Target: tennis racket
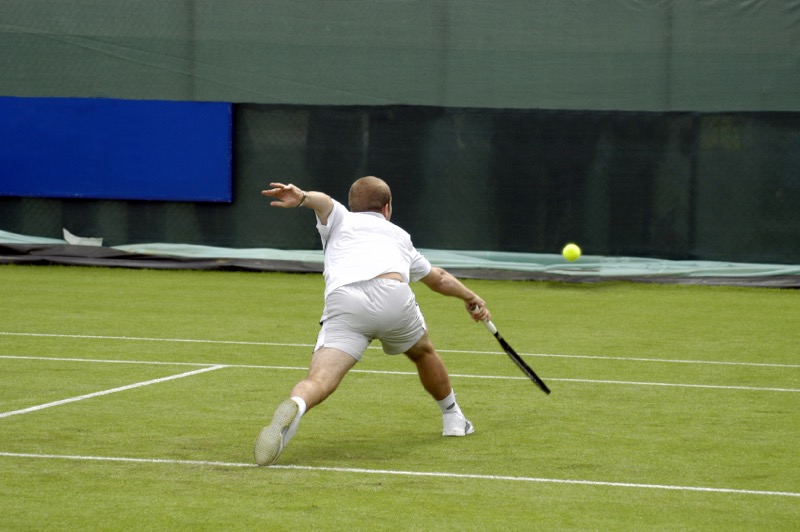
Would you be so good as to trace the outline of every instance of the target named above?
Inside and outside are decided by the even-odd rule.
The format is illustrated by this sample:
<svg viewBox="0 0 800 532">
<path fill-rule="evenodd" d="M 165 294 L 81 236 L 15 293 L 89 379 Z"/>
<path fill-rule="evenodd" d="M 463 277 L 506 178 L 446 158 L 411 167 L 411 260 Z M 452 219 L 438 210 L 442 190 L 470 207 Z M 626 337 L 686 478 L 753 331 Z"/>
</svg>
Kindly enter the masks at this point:
<svg viewBox="0 0 800 532">
<path fill-rule="evenodd" d="M 548 387 L 525 362 L 499 333 L 496 327 L 491 320 L 484 320 L 483 322 L 486 327 L 494 336 L 504 350 L 520 369 L 527 376 L 544 392 L 548 394 L 552 393 Z"/>
</svg>

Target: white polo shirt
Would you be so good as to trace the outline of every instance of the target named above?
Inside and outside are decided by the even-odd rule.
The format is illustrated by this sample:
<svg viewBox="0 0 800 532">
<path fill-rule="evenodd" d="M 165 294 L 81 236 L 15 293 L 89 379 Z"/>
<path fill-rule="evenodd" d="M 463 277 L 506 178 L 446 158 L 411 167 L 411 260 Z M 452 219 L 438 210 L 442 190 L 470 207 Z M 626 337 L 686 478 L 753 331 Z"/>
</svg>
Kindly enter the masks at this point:
<svg viewBox="0 0 800 532">
<path fill-rule="evenodd" d="M 339 201 L 333 200 L 333 209 L 328 217 L 327 225 L 322 225 L 317 217 L 317 228 L 321 237 L 324 253 L 324 275 L 326 284 L 325 293 L 326 297 L 337 288 L 352 283 L 372 279 L 384 273 L 396 272 L 401 274 L 405 282 L 416 281 L 427 275 L 431 269 L 431 263 L 413 246 L 409 233 L 384 218 L 382 214 L 374 212 L 350 212 Z"/>
</svg>

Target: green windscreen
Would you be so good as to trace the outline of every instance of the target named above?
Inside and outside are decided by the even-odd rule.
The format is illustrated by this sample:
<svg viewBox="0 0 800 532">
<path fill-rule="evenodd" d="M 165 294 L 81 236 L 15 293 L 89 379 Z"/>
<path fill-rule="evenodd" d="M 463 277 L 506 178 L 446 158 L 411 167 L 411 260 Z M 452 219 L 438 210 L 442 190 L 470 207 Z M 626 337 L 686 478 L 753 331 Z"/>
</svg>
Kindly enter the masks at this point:
<svg viewBox="0 0 800 532">
<path fill-rule="evenodd" d="M 456 107 L 666 111 L 800 111 L 800 3 L 795 1 L 581 0 L 406 1 L 184 0 L 5 0 L 0 3 L 0 94 L 19 96 L 98 96 L 131 99 L 166 99 L 314 105 L 418 105 Z"/>
</svg>

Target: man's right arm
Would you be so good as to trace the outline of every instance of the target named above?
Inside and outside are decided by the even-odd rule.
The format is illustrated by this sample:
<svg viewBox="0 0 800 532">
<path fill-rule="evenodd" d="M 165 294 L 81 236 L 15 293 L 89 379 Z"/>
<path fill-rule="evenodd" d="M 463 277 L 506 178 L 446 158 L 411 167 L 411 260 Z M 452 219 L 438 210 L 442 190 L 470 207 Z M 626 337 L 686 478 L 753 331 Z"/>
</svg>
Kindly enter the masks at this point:
<svg viewBox="0 0 800 532">
<path fill-rule="evenodd" d="M 429 273 L 424 277 L 420 279 L 427 287 L 436 292 L 446 296 L 456 297 L 463 300 L 467 310 L 475 321 L 486 320 L 491 319 L 491 315 L 484 301 L 476 294 L 450 273 L 439 267 L 433 267 Z"/>
<path fill-rule="evenodd" d="M 275 198 L 269 205 L 285 208 L 307 207 L 314 210 L 318 219 L 322 225 L 327 225 L 327 220 L 333 208 L 333 201 L 327 194 L 316 191 L 304 191 L 292 184 L 274 183 L 270 183 L 271 189 L 262 191 L 262 195 Z"/>
</svg>

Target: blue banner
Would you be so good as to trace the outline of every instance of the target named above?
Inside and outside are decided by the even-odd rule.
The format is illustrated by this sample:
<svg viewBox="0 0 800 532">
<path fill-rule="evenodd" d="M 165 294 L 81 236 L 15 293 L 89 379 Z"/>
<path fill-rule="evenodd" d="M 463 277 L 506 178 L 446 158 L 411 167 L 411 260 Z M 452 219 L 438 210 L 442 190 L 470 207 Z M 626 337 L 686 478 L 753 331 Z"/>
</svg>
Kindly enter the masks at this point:
<svg viewBox="0 0 800 532">
<path fill-rule="evenodd" d="M 150 101 L 106 99 L 42 98 L 0 97 L 0 196 L 204 202 L 232 202 L 232 104 L 216 102 Z"/>
</svg>

